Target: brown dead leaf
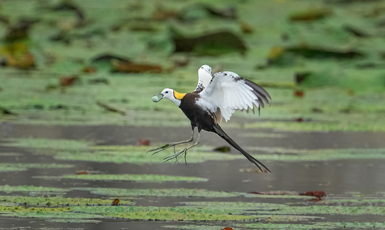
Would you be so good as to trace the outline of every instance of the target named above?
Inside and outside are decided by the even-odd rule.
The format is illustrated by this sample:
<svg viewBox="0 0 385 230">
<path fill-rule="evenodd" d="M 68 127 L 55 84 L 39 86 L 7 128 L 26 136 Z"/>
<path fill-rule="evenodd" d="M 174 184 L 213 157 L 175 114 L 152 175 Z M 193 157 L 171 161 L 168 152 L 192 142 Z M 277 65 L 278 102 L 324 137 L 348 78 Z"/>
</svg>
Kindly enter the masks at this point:
<svg viewBox="0 0 385 230">
<path fill-rule="evenodd" d="M 80 171 L 82 172 L 78 172 L 75 174 L 80 175 L 85 175 L 89 173 L 85 171 Z"/>
<path fill-rule="evenodd" d="M 332 10 L 329 8 L 316 8 L 312 9 L 309 9 L 297 12 L 292 13 L 289 17 L 290 20 L 293 21 L 309 21 L 318 20 L 326 17 L 331 15 L 332 14 Z"/>
<path fill-rule="evenodd" d="M 152 17 L 153 17 L 154 20 L 161 21 L 166 20 L 170 18 L 175 18 L 179 15 L 178 14 L 176 11 L 169 10 L 162 7 L 157 7 L 153 13 Z"/>
<path fill-rule="evenodd" d="M 242 39 L 235 34 L 227 31 L 219 32 L 210 33 L 199 36 L 188 38 L 180 35 L 173 37 L 174 48 L 174 52 L 191 52 L 200 55 L 215 56 L 232 52 L 238 52 L 242 54 L 246 52 L 247 48 Z"/>
<path fill-rule="evenodd" d="M 116 199 L 114 199 L 111 205 L 114 206 L 118 206 L 120 201 L 117 197 Z"/>
<path fill-rule="evenodd" d="M 141 64 L 129 62 L 113 61 L 112 63 L 114 72 L 133 73 L 141 73 L 145 72 L 156 73 L 161 73 L 162 71 L 162 67 L 158 65 Z"/>
<path fill-rule="evenodd" d="M 74 75 L 70 76 L 64 76 L 60 78 L 60 86 L 65 87 L 73 85 L 73 83 L 79 79 L 79 77 Z"/>
<path fill-rule="evenodd" d="M 89 66 L 85 67 L 82 69 L 82 72 L 87 73 L 95 73 L 96 71 L 94 67 L 87 67 Z"/>
<path fill-rule="evenodd" d="M 294 97 L 304 97 L 305 94 L 303 90 L 298 90 L 294 91 Z"/>
<path fill-rule="evenodd" d="M 254 29 L 247 23 L 243 21 L 241 21 L 240 24 L 241 29 L 243 33 L 248 34 L 252 34 L 254 31 Z"/>
<path fill-rule="evenodd" d="M 20 69 L 30 69 L 35 67 L 35 63 L 34 56 L 30 53 L 28 52 L 21 55 L 22 56 L 16 55 L 12 55 L 10 54 L 6 55 L 6 65 L 12 67 L 14 67 Z"/>
<path fill-rule="evenodd" d="M 138 143 L 137 145 L 142 146 L 149 146 L 150 144 L 150 140 L 148 139 L 140 139 L 139 138 Z"/>
<path fill-rule="evenodd" d="M 301 193 L 298 195 L 309 196 L 313 196 L 317 198 L 313 199 L 311 200 L 313 201 L 319 201 L 323 198 L 321 197 L 325 197 L 326 196 L 326 192 L 324 191 L 309 191 L 305 193 Z"/>
</svg>

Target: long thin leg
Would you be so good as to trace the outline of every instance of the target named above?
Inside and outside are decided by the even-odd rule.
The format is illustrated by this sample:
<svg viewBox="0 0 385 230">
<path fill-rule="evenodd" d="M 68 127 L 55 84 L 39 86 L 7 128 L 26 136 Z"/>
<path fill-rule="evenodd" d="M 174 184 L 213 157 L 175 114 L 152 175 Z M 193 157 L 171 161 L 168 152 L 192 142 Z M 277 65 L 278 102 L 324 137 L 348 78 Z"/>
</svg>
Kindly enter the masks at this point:
<svg viewBox="0 0 385 230">
<path fill-rule="evenodd" d="M 195 128 L 196 127 L 192 126 L 192 133 L 190 139 L 183 141 L 176 142 L 170 143 L 160 147 L 149 150 L 148 152 L 153 152 L 152 154 L 153 155 L 157 153 L 165 150 L 171 147 L 174 147 L 174 154 L 175 152 L 175 146 L 181 144 L 192 142 L 194 139 L 194 132 Z M 156 151 L 154 152 L 152 151 Z"/>
<path fill-rule="evenodd" d="M 200 142 L 200 131 L 198 131 L 198 135 L 197 140 L 194 144 L 176 153 L 175 153 L 172 155 L 165 158 L 163 159 L 166 161 L 173 160 L 171 159 L 176 159 L 176 161 L 178 161 L 178 157 L 182 154 L 184 153 L 185 155 L 185 162 L 187 165 L 186 157 L 187 153 L 187 149 L 188 150 L 194 147 L 200 143 L 199 140 Z"/>
</svg>

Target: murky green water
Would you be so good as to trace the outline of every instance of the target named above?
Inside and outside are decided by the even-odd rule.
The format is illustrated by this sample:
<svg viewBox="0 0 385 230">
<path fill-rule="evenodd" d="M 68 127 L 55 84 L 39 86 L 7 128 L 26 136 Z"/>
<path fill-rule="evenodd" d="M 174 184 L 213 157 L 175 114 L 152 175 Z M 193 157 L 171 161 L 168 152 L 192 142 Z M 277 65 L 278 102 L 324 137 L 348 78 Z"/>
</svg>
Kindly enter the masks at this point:
<svg viewBox="0 0 385 230">
<path fill-rule="evenodd" d="M 75 221 L 85 229 L 103 228 L 104 224 L 151 229 L 164 227 L 175 228 L 192 228 L 219 229 L 227 226 L 235 228 L 314 228 L 325 229 L 382 227 L 385 214 L 385 182 L 381 179 L 385 171 L 383 155 L 385 146 L 382 133 L 297 133 L 244 129 L 229 129 L 229 133 L 257 158 L 263 160 L 273 173 L 258 173 L 252 165 L 237 152 L 223 153 L 213 153 L 210 146 L 226 145 L 223 141 L 208 133 L 203 133 L 203 146 L 189 152 L 187 156 L 187 163 L 162 162 L 161 158 L 172 152 L 153 156 L 145 151 L 151 147 L 141 146 L 129 146 L 144 136 L 155 142 L 164 143 L 175 137 L 157 134 L 158 128 L 142 128 L 114 126 L 47 126 L 6 124 L 7 129 L 1 128 L 1 152 L 8 153 L 1 156 L 4 167 L 22 168 L 24 170 L 1 172 L 3 180 L 1 203 L 2 227 L 8 227 L 17 219 L 21 219 L 18 226 L 42 227 L 53 221 L 63 227 L 70 228 Z M 317 202 L 315 197 L 298 195 L 309 191 L 323 191 L 328 195 Z M 189 129 L 161 128 L 162 132 L 173 133 L 187 131 Z M 121 201 L 118 206 L 112 206 L 112 201 L 117 198 Z M 107 134 L 122 133 L 114 138 Z M 331 138 L 334 148 L 328 145 Z M 99 158 L 103 153 L 110 157 Z M 53 169 L 45 165 L 57 165 Z M 65 164 L 72 167 L 57 167 Z M 205 158 L 205 154 L 214 156 Z"/>
</svg>

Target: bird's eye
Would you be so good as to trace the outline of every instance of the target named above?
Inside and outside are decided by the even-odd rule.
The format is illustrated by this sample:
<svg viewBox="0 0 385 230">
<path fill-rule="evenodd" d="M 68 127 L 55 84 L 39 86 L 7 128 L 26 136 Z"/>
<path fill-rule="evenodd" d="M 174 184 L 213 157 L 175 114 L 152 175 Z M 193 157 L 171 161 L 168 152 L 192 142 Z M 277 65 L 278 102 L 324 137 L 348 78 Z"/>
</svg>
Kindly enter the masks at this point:
<svg viewBox="0 0 385 230">
<path fill-rule="evenodd" d="M 168 91 L 164 92 L 167 93 L 168 93 Z"/>
</svg>

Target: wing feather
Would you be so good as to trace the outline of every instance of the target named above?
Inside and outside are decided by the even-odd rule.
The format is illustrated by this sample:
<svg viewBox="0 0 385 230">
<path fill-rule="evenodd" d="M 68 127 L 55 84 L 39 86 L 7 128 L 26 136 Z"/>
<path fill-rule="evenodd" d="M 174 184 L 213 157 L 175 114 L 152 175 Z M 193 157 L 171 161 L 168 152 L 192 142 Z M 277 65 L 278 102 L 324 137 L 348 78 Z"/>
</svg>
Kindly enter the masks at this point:
<svg viewBox="0 0 385 230">
<path fill-rule="evenodd" d="M 207 65 L 203 65 L 198 71 L 198 77 L 199 77 L 197 86 L 194 92 L 200 92 L 202 91 L 208 86 L 212 79 L 212 69 L 211 67 Z"/>
<path fill-rule="evenodd" d="M 254 108 L 257 107 L 259 112 L 261 106 L 263 108 L 265 104 L 270 104 L 271 97 L 262 87 L 255 83 L 239 76 L 235 73 L 226 71 L 224 72 L 215 73 L 209 84 L 199 93 L 200 97 L 196 103 L 206 106 L 209 111 L 217 114 L 219 110 L 224 119 L 228 121 L 235 110 L 248 111 L 250 109 L 254 112 Z"/>
</svg>

